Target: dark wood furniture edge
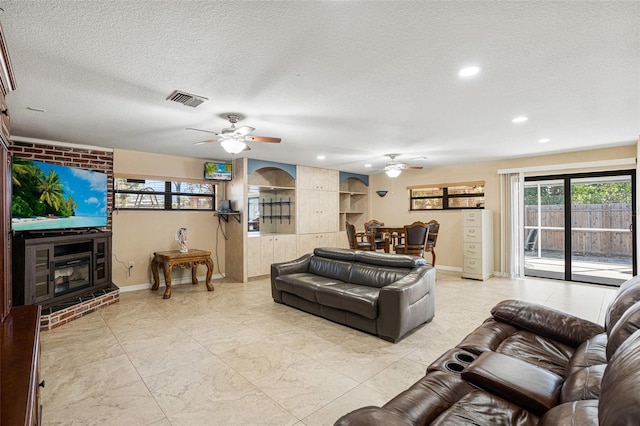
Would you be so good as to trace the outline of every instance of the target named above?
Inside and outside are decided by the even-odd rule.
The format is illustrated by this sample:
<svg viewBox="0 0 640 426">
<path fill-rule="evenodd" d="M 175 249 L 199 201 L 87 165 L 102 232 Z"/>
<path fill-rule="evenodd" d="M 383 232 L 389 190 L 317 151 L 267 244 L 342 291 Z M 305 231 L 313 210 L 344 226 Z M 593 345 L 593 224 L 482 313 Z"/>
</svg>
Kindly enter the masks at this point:
<svg viewBox="0 0 640 426">
<path fill-rule="evenodd" d="M 0 358 L 1 362 L 0 415 L 0 425 L 30 425 L 39 424 L 39 407 L 35 406 L 39 403 L 36 393 L 38 392 L 38 369 L 40 317 L 41 309 L 40 305 L 14 306 L 8 315 L 2 323 L 1 334 L 1 351 Z"/>
</svg>

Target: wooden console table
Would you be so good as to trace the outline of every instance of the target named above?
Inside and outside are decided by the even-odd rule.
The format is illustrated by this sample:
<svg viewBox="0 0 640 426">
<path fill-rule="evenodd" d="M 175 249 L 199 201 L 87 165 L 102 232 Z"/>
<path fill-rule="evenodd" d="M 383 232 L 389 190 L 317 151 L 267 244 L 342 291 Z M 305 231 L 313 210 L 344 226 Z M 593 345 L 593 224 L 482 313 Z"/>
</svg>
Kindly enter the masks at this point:
<svg viewBox="0 0 640 426">
<path fill-rule="evenodd" d="M 213 291 L 214 287 L 211 283 L 211 279 L 213 271 L 213 262 L 210 256 L 212 252 L 208 251 L 195 249 L 189 249 L 187 253 L 182 253 L 178 250 L 155 252 L 151 265 L 154 281 L 154 283 L 151 289 L 156 291 L 159 287 L 159 281 L 158 268 L 162 263 L 166 286 L 166 290 L 162 298 L 167 299 L 171 298 L 171 272 L 176 267 L 191 268 L 192 272 L 192 284 L 198 284 L 197 273 L 197 265 L 202 264 L 207 266 L 206 285 L 208 291 Z"/>
</svg>

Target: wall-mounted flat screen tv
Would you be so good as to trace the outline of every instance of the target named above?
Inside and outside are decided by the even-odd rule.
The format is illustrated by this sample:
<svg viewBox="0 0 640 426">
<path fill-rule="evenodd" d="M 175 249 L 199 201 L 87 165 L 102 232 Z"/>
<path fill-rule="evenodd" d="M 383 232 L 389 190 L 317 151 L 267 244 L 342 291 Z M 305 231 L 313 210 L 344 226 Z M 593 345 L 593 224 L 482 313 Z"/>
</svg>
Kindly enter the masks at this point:
<svg viewBox="0 0 640 426">
<path fill-rule="evenodd" d="M 14 157 L 12 169 L 12 230 L 17 231 L 50 230 L 61 229 L 103 227 L 107 225 L 107 174 L 101 172 L 89 171 L 77 168 L 18 158 Z"/>
<path fill-rule="evenodd" d="M 204 165 L 204 178 L 209 180 L 230 181 L 232 180 L 232 164 L 228 163 L 210 162 L 206 162 Z"/>
</svg>

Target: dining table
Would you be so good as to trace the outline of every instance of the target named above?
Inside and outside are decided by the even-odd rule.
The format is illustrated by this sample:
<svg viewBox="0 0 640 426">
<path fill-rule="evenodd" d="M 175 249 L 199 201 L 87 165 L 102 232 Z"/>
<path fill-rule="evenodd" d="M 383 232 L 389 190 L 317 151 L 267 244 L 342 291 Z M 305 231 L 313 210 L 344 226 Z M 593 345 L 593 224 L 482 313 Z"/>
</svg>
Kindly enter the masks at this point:
<svg viewBox="0 0 640 426">
<path fill-rule="evenodd" d="M 391 249 L 391 240 L 400 235 L 404 235 L 404 226 L 375 226 L 371 229 L 375 228 L 376 232 L 380 232 L 384 234 L 384 249 L 385 253 L 390 253 Z"/>
</svg>

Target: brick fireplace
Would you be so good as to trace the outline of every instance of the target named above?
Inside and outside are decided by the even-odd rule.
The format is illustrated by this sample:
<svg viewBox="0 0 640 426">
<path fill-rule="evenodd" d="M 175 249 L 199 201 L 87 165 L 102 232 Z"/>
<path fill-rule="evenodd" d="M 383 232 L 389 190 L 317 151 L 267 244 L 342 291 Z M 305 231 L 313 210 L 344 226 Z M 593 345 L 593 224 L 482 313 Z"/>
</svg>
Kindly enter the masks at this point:
<svg viewBox="0 0 640 426">
<path fill-rule="evenodd" d="M 111 215 L 108 215 L 107 224 L 101 231 L 86 238 L 88 242 L 74 240 L 73 245 L 81 248 L 72 253 L 57 252 L 55 242 L 49 244 L 51 251 L 47 256 L 49 273 L 57 279 L 50 295 L 44 295 L 42 291 L 25 289 L 16 291 L 14 282 L 14 304 L 42 304 L 41 330 L 50 330 L 119 301 L 119 290 L 111 281 L 111 259 L 110 234 L 112 223 Z M 27 139 L 15 138 L 10 147 L 10 152 L 14 157 L 74 167 L 86 170 L 100 171 L 107 174 L 107 187 L 109 195 L 113 193 L 113 151 L 90 146 L 60 143 L 43 143 Z M 19 265 L 14 264 L 14 277 L 18 276 L 22 282 L 38 282 L 42 273 L 34 272 L 35 278 L 27 276 L 29 267 L 26 252 L 17 253 L 25 244 L 15 240 L 12 249 L 14 262 L 22 257 L 22 262 L 18 261 Z M 112 211 L 112 197 L 107 196 L 108 212 Z M 29 259 L 35 258 L 38 253 L 35 247 Z M 77 254 L 77 260 L 70 259 Z M 78 236 L 82 241 L 85 237 Z M 43 238 L 44 241 L 52 238 Z M 71 239 L 77 238 L 72 235 Z"/>
</svg>

